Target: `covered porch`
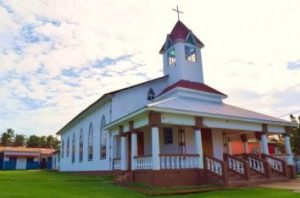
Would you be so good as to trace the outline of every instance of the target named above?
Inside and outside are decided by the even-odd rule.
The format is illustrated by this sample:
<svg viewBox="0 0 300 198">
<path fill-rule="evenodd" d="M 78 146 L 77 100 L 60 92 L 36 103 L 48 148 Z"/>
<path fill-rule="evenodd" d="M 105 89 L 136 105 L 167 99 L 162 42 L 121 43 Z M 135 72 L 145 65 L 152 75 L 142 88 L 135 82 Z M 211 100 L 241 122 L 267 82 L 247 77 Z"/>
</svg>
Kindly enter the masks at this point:
<svg viewBox="0 0 300 198">
<path fill-rule="evenodd" d="M 111 141 L 111 169 L 125 172 L 132 171 L 135 179 L 142 182 L 148 178 L 148 174 L 155 175 L 165 178 L 174 178 L 193 181 L 196 184 L 214 183 L 221 180 L 223 185 L 228 183 L 232 174 L 239 175 L 241 180 L 247 180 L 251 179 L 251 173 L 255 173 L 267 179 L 272 177 L 274 171 L 278 175 L 286 178 L 292 175 L 292 155 L 288 133 L 289 128 L 284 126 L 281 127 L 269 124 L 254 123 L 197 116 L 163 112 L 149 111 L 131 118 L 131 120 L 118 125 L 112 132 Z M 279 156 L 271 156 L 268 147 L 268 136 L 277 134 L 284 134 L 285 140 L 285 147 L 286 153 Z M 232 151 L 231 142 L 235 140 L 243 141 L 243 149 L 239 155 L 234 155 Z M 256 149 L 250 149 L 247 143 L 250 139 L 256 141 L 257 145 Z M 179 177 L 173 176 L 176 171 Z M 156 181 L 153 177 L 147 180 Z M 158 182 L 158 185 L 165 185 Z"/>
</svg>

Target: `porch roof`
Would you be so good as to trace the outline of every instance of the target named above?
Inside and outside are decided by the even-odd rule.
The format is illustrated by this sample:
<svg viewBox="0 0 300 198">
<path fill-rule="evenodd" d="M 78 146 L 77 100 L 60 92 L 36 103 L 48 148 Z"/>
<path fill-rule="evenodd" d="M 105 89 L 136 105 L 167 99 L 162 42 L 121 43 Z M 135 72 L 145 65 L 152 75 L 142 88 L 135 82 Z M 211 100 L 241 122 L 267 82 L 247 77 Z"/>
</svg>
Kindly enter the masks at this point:
<svg viewBox="0 0 300 198">
<path fill-rule="evenodd" d="M 106 125 L 105 128 L 106 129 L 112 128 L 119 125 L 119 124 L 130 120 L 133 118 L 146 112 L 153 111 L 171 113 L 179 114 L 196 116 L 212 118 L 233 120 L 240 121 L 255 123 L 264 124 L 268 124 L 280 126 L 295 126 L 295 124 L 291 122 L 281 119 L 249 110 L 234 106 L 223 103 L 211 102 L 205 101 L 195 98 L 190 98 L 182 96 L 176 96 L 171 98 L 163 99 L 159 100 L 149 104 L 144 107 L 139 109 L 124 116 Z"/>
<path fill-rule="evenodd" d="M 228 119 L 232 119 L 246 121 L 256 122 L 260 123 L 280 125 L 289 126 L 294 126 L 294 123 L 281 119 L 267 115 L 259 113 L 249 110 L 230 105 L 223 103 L 217 103 L 204 101 L 197 99 L 193 98 L 189 98 L 177 96 L 178 97 L 169 98 L 164 100 L 160 100 L 147 105 L 151 110 L 172 111 L 177 112 L 188 112 L 192 114 L 201 116 L 206 117 L 211 117 Z"/>
</svg>

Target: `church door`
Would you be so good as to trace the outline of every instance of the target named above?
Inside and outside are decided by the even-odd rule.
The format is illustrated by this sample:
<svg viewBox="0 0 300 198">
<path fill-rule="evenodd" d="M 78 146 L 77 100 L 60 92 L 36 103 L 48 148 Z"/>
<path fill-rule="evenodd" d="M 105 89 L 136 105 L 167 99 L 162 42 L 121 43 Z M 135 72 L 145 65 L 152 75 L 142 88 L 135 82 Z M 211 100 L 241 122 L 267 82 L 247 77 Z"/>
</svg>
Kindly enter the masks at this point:
<svg viewBox="0 0 300 198">
<path fill-rule="evenodd" d="M 212 135 L 212 130 L 208 128 L 205 128 L 201 129 L 202 138 L 202 142 L 203 150 L 204 155 L 209 156 L 213 156 L 213 152 Z"/>
</svg>

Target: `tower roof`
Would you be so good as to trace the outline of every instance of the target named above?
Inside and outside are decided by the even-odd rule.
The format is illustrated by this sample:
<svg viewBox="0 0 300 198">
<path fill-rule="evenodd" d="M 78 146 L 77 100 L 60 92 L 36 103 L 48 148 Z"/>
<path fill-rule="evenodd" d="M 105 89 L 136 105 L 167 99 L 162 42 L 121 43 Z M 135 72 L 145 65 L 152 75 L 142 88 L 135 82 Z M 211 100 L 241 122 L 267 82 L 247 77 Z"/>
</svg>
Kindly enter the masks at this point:
<svg viewBox="0 0 300 198">
<path fill-rule="evenodd" d="M 172 30 L 171 33 L 167 35 L 167 41 L 169 41 L 172 43 L 174 43 L 178 41 L 185 41 L 189 38 L 188 37 L 190 33 L 191 35 L 195 41 L 196 46 L 200 47 L 200 48 L 204 47 L 204 44 L 193 34 L 191 30 L 186 27 L 180 20 L 178 20 Z M 163 53 L 165 50 L 167 42 L 165 42 L 160 51 L 160 53 Z"/>
</svg>

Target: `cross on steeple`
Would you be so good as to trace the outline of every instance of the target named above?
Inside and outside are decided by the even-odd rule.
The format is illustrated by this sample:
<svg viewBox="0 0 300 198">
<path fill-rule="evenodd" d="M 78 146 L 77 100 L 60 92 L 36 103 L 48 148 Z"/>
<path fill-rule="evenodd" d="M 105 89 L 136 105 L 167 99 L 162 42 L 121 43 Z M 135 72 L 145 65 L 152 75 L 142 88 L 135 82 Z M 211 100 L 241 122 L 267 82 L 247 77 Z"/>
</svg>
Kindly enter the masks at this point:
<svg viewBox="0 0 300 198">
<path fill-rule="evenodd" d="M 177 9 L 171 9 L 176 12 L 177 12 L 178 20 L 179 22 L 180 20 L 180 19 L 179 15 L 182 14 L 183 14 L 183 12 L 179 10 L 178 6 L 177 4 Z"/>
</svg>

